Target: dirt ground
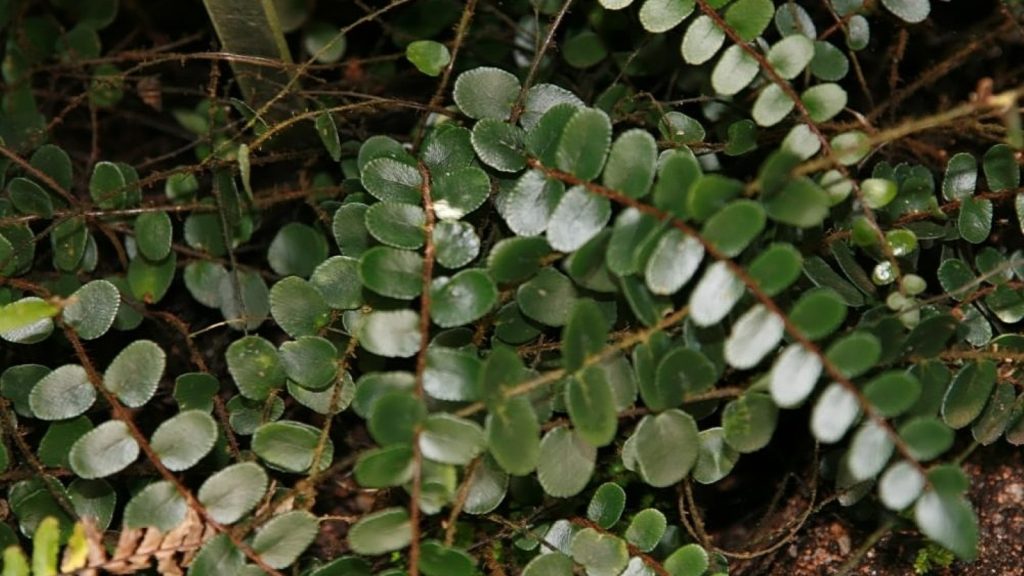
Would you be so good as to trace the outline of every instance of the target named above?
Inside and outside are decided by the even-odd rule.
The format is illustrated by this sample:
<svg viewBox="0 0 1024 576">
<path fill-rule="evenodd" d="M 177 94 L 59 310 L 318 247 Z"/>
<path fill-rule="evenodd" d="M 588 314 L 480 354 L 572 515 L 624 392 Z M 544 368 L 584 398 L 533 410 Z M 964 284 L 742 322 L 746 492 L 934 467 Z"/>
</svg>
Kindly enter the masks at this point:
<svg viewBox="0 0 1024 576">
<path fill-rule="evenodd" d="M 976 450 L 964 464 L 972 482 L 968 496 L 979 514 L 980 540 L 978 560 L 970 564 L 957 562 L 948 568 L 934 570 L 928 574 L 940 576 L 1024 576 L 1024 455 L 1020 449 L 1003 443 Z M 795 538 L 772 555 L 735 565 L 731 573 L 746 576 L 824 576 L 838 573 L 871 535 L 871 531 L 841 518 L 837 506 L 832 504 L 811 518 Z M 914 558 L 925 543 L 920 537 L 909 532 L 889 532 L 866 552 L 850 574 L 868 576 L 914 575 Z M 797 513 L 807 504 L 803 497 L 795 497 L 779 512 L 780 516 Z"/>
</svg>

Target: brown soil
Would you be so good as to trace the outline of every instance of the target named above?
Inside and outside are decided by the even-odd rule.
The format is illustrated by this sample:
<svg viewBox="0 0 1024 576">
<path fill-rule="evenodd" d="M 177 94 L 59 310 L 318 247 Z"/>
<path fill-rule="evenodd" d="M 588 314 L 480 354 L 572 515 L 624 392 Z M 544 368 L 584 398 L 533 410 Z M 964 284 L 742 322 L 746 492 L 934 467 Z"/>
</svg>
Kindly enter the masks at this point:
<svg viewBox="0 0 1024 576">
<path fill-rule="evenodd" d="M 1024 455 L 1019 448 L 1002 444 L 978 449 L 964 465 L 971 480 L 971 488 L 968 495 L 979 516 L 980 532 L 979 558 L 974 563 L 968 564 L 957 562 L 947 569 L 934 570 L 930 574 L 941 576 L 1024 576 Z M 871 534 L 870 524 L 858 525 L 849 521 L 850 511 L 831 504 L 810 519 L 794 539 L 771 555 L 734 565 L 730 573 L 742 576 L 819 576 L 836 574 L 855 556 Z M 914 575 L 914 558 L 926 542 L 918 535 L 910 530 L 889 532 L 866 552 L 849 574 L 867 576 Z M 777 513 L 781 524 L 801 513 L 806 505 L 805 496 L 794 496 Z"/>
</svg>

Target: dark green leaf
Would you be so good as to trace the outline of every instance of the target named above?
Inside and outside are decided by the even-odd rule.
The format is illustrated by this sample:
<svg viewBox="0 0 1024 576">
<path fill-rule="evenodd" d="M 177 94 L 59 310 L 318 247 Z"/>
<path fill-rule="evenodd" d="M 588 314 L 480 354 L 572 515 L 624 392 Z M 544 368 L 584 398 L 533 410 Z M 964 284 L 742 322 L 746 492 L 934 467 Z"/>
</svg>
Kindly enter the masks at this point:
<svg viewBox="0 0 1024 576">
<path fill-rule="evenodd" d="M 975 420 L 982 412 L 995 385 L 997 376 L 996 365 L 988 360 L 968 363 L 956 374 L 945 396 L 942 406 L 942 418 L 950 426 L 955 429 L 963 428 Z"/>
<path fill-rule="evenodd" d="M 329 467 L 333 458 L 333 443 L 327 438 L 322 450 L 318 452 L 320 441 L 320 430 L 303 423 L 285 420 L 261 425 L 256 429 L 252 439 L 252 451 L 271 467 L 287 472 L 299 474 L 308 472 L 319 454 L 317 471 L 322 471 Z"/>
<path fill-rule="evenodd" d="M 582 437 L 579 430 L 574 431 L 561 426 L 550 431 L 541 440 L 537 473 L 539 482 L 547 494 L 555 497 L 564 498 L 576 495 L 585 488 L 593 473 L 597 454 L 596 448 Z"/>
<path fill-rule="evenodd" d="M 612 127 L 609 117 L 601 110 L 590 108 L 582 108 L 577 111 L 566 124 L 557 148 L 557 167 L 583 180 L 592 180 L 601 174 L 611 142 Z"/>
<path fill-rule="evenodd" d="M 613 482 L 606 482 L 595 490 L 587 509 L 587 517 L 601 527 L 608 530 L 617 523 L 625 507 L 626 495 L 621 486 Z"/>
<path fill-rule="evenodd" d="M 400 299 L 413 299 L 421 293 L 423 281 L 422 276 L 423 259 L 418 253 L 386 247 L 376 247 L 368 250 L 362 255 L 359 265 L 359 276 L 364 286 L 384 296 Z"/>
<path fill-rule="evenodd" d="M 124 405 L 134 408 L 141 407 L 151 399 L 156 391 L 164 372 L 166 361 L 166 353 L 155 343 L 148 340 L 140 340 L 127 345 L 110 364 L 103 375 L 103 386 L 116 396 Z"/>
<path fill-rule="evenodd" d="M 431 317 L 436 324 L 446 328 L 468 324 L 480 318 L 492 309 L 498 299 L 498 291 L 490 277 L 485 271 L 478 269 L 469 269 L 458 273 L 449 279 L 435 279 L 431 287 Z"/>
</svg>

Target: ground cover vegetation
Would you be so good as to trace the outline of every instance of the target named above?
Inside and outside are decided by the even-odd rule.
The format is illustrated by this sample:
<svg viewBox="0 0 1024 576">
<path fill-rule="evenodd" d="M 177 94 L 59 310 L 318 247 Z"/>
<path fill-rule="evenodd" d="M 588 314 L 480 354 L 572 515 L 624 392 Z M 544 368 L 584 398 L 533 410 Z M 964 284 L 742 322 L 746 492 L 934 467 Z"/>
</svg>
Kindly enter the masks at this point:
<svg viewBox="0 0 1024 576">
<path fill-rule="evenodd" d="M 767 573 L 772 561 L 820 574 L 784 555 L 812 519 L 834 514 L 863 533 L 836 571 L 854 571 L 882 538 L 908 544 L 890 573 L 969 570 L 985 546 L 964 466 L 972 457 L 1023 444 L 1024 194 L 1020 186 L 1023 10 L 1017 2 L 900 0 L 396 0 L 391 2 L 0 0 L 3 93 L 0 105 L 0 520 L 4 575 L 98 573 L 371 575 L 682 576 Z"/>
</svg>

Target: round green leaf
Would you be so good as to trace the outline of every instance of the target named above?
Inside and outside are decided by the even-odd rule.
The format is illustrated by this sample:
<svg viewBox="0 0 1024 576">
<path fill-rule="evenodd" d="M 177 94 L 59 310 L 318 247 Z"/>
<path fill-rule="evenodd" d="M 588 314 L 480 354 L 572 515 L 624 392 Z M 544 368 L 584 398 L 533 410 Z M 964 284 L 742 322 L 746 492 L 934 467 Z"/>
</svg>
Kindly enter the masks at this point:
<svg viewBox="0 0 1024 576">
<path fill-rule="evenodd" d="M 499 506 L 505 497 L 509 483 L 509 476 L 491 457 L 487 456 L 481 460 L 481 464 L 477 467 L 468 486 L 464 509 L 467 513 L 476 515 L 489 513 Z"/>
<path fill-rule="evenodd" d="M 639 11 L 640 21 L 646 31 L 657 34 L 665 32 L 675 27 L 694 10 L 695 0 L 645 0 Z"/>
<path fill-rule="evenodd" d="M 82 414 L 92 406 L 96 398 L 96 391 L 89 379 L 84 368 L 76 364 L 67 364 L 59 367 L 41 378 L 32 389 L 28 397 L 29 405 L 34 416 L 42 420 L 62 420 L 76 417 Z"/>
<path fill-rule="evenodd" d="M 815 288 L 805 292 L 789 311 L 789 318 L 793 326 L 801 331 L 804 336 L 811 340 L 817 340 L 827 336 L 836 330 L 846 318 L 847 310 L 846 306 L 838 294 L 828 288 Z"/>
<path fill-rule="evenodd" d="M 913 406 L 921 394 L 922 385 L 911 373 L 899 371 L 889 371 L 878 376 L 866 384 L 864 388 L 864 396 L 878 411 L 881 415 L 889 418 L 897 416 Z"/>
<path fill-rule="evenodd" d="M 223 573 L 239 573 L 245 567 L 245 556 L 231 541 L 227 534 L 221 533 L 208 540 L 196 555 L 189 569 L 189 574 L 193 576 L 212 576 Z"/>
<path fill-rule="evenodd" d="M 252 330 L 256 329 L 266 317 L 269 310 L 269 291 L 259 274 L 241 271 L 237 271 L 233 274 L 227 274 L 223 275 L 219 289 L 220 308 L 221 312 L 229 326 L 240 331 L 245 329 Z M 237 278 L 237 293 L 235 278 Z"/>
<path fill-rule="evenodd" d="M 622 487 L 613 482 L 606 482 L 596 489 L 587 508 L 587 517 L 601 527 L 608 530 L 617 523 L 621 516 L 625 506 L 626 494 Z"/>
<path fill-rule="evenodd" d="M 491 118 L 485 118 L 478 121 L 473 127 L 471 139 L 472 145 L 476 154 L 484 164 L 501 172 L 513 173 L 523 169 L 526 163 L 524 134 L 521 128 L 499 119 Z"/>
<path fill-rule="evenodd" d="M 747 200 L 737 200 L 729 204 L 712 216 L 705 222 L 702 232 L 705 241 L 716 248 L 727 257 L 733 257 L 742 252 L 752 240 L 758 236 L 765 226 L 765 211 L 759 203 Z"/>
<path fill-rule="evenodd" d="M 573 560 L 568 556 L 558 551 L 550 553 L 536 556 L 527 564 L 522 573 L 522 576 L 572 576 L 573 572 Z M 602 0 L 606 3 L 611 0 Z"/>
<path fill-rule="evenodd" d="M 611 142 L 612 127 L 610 118 L 601 110 L 590 108 L 580 108 L 567 122 L 560 138 L 556 154 L 557 167 L 583 180 L 592 180 L 601 174 Z"/>
<path fill-rule="evenodd" d="M 110 420 L 101 424 L 81 437 L 71 448 L 68 459 L 71 469 L 81 478 L 92 479 L 106 477 L 119 472 L 135 461 L 139 453 L 139 446 L 130 433 L 127 425 L 119 420 Z"/>
<path fill-rule="evenodd" d="M 490 452 L 498 464 L 509 474 L 518 475 L 530 474 L 538 465 L 540 449 L 539 442 L 540 427 L 534 409 L 526 398 L 521 396 L 511 398 L 494 407 L 488 414 L 486 421 L 487 442 Z"/>
<path fill-rule="evenodd" d="M 388 157 L 381 157 L 368 162 L 362 169 L 361 182 L 368 192 L 381 201 L 390 201 L 414 204 L 419 204 L 421 200 L 422 177 L 416 166 Z"/>
<path fill-rule="evenodd" d="M 890 11 L 902 20 L 908 23 L 913 24 L 924 21 L 929 15 L 931 6 L 929 0 L 882 0 L 882 4 Z"/>
<path fill-rule="evenodd" d="M 54 180 L 59 185 L 66 190 L 70 190 L 73 184 L 73 168 L 69 155 L 61 147 L 51 144 L 43 144 L 33 153 L 30 160 L 31 165 Z"/>
<path fill-rule="evenodd" d="M 100 530 L 106 530 L 109 526 L 115 511 L 117 500 L 117 494 L 113 487 L 106 480 L 89 480 L 75 479 L 68 487 L 68 497 L 79 517 L 92 517 Z"/>
<path fill-rule="evenodd" d="M 691 543 L 679 548 L 668 557 L 664 562 L 664 566 L 667 571 L 674 576 L 700 576 L 706 572 L 709 566 L 709 561 L 707 552 L 699 545 L 695 543 Z"/>
<path fill-rule="evenodd" d="M 596 65 L 606 58 L 608 53 L 600 36 L 592 30 L 585 30 L 564 39 L 561 48 L 562 56 L 569 65 L 578 68 L 585 69 Z"/>
<path fill-rule="evenodd" d="M 656 487 L 665 487 L 673 485 L 683 479 L 695 465 L 699 451 L 700 442 L 696 423 L 690 415 L 677 409 L 671 409 L 654 416 L 648 415 L 638 425 L 634 434 L 637 465 L 645 481 L 650 485 Z"/>
<path fill-rule="evenodd" d="M 694 480 L 702 484 L 711 484 L 717 482 L 729 474 L 739 459 L 740 454 L 726 440 L 726 434 L 724 429 L 720 427 L 705 430 L 700 432 L 700 449 L 697 460 L 692 472 Z"/>
<path fill-rule="evenodd" d="M 270 307 L 273 318 L 283 330 L 293 337 L 306 336 L 316 334 L 330 322 L 330 310 L 322 295 L 312 284 L 296 276 L 289 276 L 276 283 L 270 290 Z"/>
<path fill-rule="evenodd" d="M 356 524 L 352 526 L 348 534 L 348 543 L 352 550 L 358 554 L 370 556 L 383 554 L 402 549 L 409 545 L 412 539 L 412 531 L 407 510 L 403 508 L 394 507 L 381 510 L 364 516 Z"/>
<path fill-rule="evenodd" d="M 584 440 L 593 445 L 599 447 L 609 444 L 614 438 L 618 423 L 614 394 L 605 374 L 600 368 L 592 366 L 570 379 L 565 389 L 565 402 L 569 415 L 578 435 Z"/>
<path fill-rule="evenodd" d="M 127 199 L 127 186 L 125 177 L 118 165 L 112 162 L 102 161 L 96 163 L 93 168 L 93 172 L 90 178 L 89 187 L 90 195 L 95 203 L 102 208 L 111 209 L 123 207 Z"/>
<path fill-rule="evenodd" d="M 977 557 L 978 534 L 977 518 L 969 503 L 961 496 L 954 494 L 946 494 L 928 490 L 918 500 L 914 510 L 914 517 L 919 528 L 923 534 L 953 552 L 960 558 L 966 561 L 970 561 Z M 888 0 L 887 5 L 896 0 Z"/>
<path fill-rule="evenodd" d="M 811 73 L 817 78 L 825 81 L 836 82 L 845 78 L 849 70 L 849 61 L 846 55 L 837 47 L 827 41 L 814 41 L 814 54 L 810 66 Z"/>
<path fill-rule="evenodd" d="M 368 250 L 362 255 L 359 265 L 359 276 L 364 286 L 384 296 L 399 299 L 413 299 L 421 293 L 423 281 L 422 275 L 423 259 L 418 253 L 386 247 L 376 247 Z"/>
<path fill-rule="evenodd" d="M 994 208 L 991 201 L 987 199 L 969 198 L 962 199 L 957 222 L 957 226 L 963 239 L 973 244 L 979 244 L 985 242 L 989 237 L 992 229 Z"/>
<path fill-rule="evenodd" d="M 798 34 L 788 36 L 773 45 L 768 52 L 767 60 L 781 77 L 788 80 L 797 77 L 811 61 L 815 54 L 815 44 L 808 37 Z M 730 12 L 738 7 L 741 3 L 736 3 L 730 8 Z"/>
<path fill-rule="evenodd" d="M 51 318 L 61 311 L 59 307 L 38 297 L 25 297 L 0 308 L 0 335 L 4 339 L 14 343 L 31 344 L 41 341 L 48 337 L 53 331 L 53 322 Z"/>
<path fill-rule="evenodd" d="M 801 99 L 808 112 L 811 119 L 816 122 L 824 122 L 831 119 L 847 105 L 847 93 L 837 83 L 818 84 L 808 89 L 801 95 Z"/>
<path fill-rule="evenodd" d="M 252 439 L 252 449 L 254 453 L 272 467 L 280 470 L 299 474 L 308 472 L 313 463 L 320 438 L 320 430 L 303 423 L 285 420 L 261 425 L 255 432 Z M 319 471 L 326 469 L 333 459 L 333 444 L 328 437 L 319 460 Z"/>
<path fill-rule="evenodd" d="M 735 30 L 738 35 L 746 42 L 752 41 L 760 35 L 772 21 L 775 11 L 775 6 L 771 0 L 737 0 L 725 11 L 724 18 L 727 25 Z"/>
<path fill-rule="evenodd" d="M 374 243 L 365 226 L 365 214 L 368 209 L 367 205 L 359 203 L 350 203 L 337 208 L 332 221 L 332 230 L 335 240 L 339 247 L 341 254 L 355 258 L 359 256 Z"/>
<path fill-rule="evenodd" d="M 482 364 L 474 352 L 441 347 L 434 345 L 427 349 L 426 367 L 423 374 L 423 390 L 432 397 L 440 400 L 455 401 L 474 401 L 482 396 L 479 383 Z"/>
<path fill-rule="evenodd" d="M 832 383 L 826 388 L 817 401 L 812 412 L 811 421 L 811 430 L 815 437 L 822 443 L 834 443 L 841 439 L 860 414 L 860 409 L 855 396 L 840 384 Z"/>
<path fill-rule="evenodd" d="M 1005 144 L 998 144 L 988 149 L 983 158 L 983 168 L 989 188 L 994 191 L 1018 188 L 1021 180 L 1020 171 L 1013 148 Z"/>
<path fill-rule="evenodd" d="M 784 324 L 780 317 L 760 304 L 748 309 L 733 325 L 732 330 L 726 341 L 724 351 L 725 358 L 730 365 L 739 369 L 749 369 L 759 364 L 764 357 L 776 347 L 784 332 Z"/>
<path fill-rule="evenodd" d="M 383 244 L 397 248 L 413 250 L 423 246 L 425 238 L 424 228 L 426 219 L 423 209 L 416 205 L 393 202 L 382 202 L 373 205 L 366 211 L 365 220 L 366 228 L 373 237 Z"/>
<path fill-rule="evenodd" d="M 866 331 L 855 331 L 836 340 L 826 351 L 826 356 L 847 378 L 854 378 L 864 373 L 875 365 L 881 357 L 882 349 L 881 343 L 877 337 Z"/>
<path fill-rule="evenodd" d="M 553 268 L 548 267 L 541 270 L 534 278 L 520 286 L 516 293 L 516 300 L 523 314 L 536 321 L 549 326 L 563 326 L 568 319 L 569 313 L 577 296 L 577 292 L 571 280 Z"/>
<path fill-rule="evenodd" d="M 422 400 L 405 391 L 393 391 L 382 395 L 374 404 L 368 419 L 368 428 L 375 441 L 382 446 L 394 444 L 408 444 L 412 442 L 417 428 L 427 416 L 427 410 Z"/>
<path fill-rule="evenodd" d="M 481 452 L 485 443 L 484 431 L 479 425 L 471 421 L 447 414 L 440 413 L 427 417 L 423 424 L 423 428 L 419 436 L 419 444 L 422 455 L 429 459 L 446 464 L 461 465 L 467 464 Z"/>
<path fill-rule="evenodd" d="M 517 237 L 501 240 L 491 249 L 487 257 L 487 268 L 492 278 L 501 283 L 510 283 L 521 282 L 536 274 L 541 267 L 541 260 L 553 251 L 547 241 L 539 237 Z"/>
<path fill-rule="evenodd" d="M 327 305 L 335 309 L 347 310 L 359 308 L 363 303 L 362 286 L 358 273 L 359 261 L 353 258 L 342 256 L 334 256 L 326 260 L 317 266 L 310 278 L 309 282 L 320 294 Z"/>
<path fill-rule="evenodd" d="M 172 471 L 181 471 L 189 469 L 200 461 L 213 447 L 217 439 L 218 431 L 216 423 L 208 413 L 200 410 L 189 410 L 178 414 L 162 422 L 151 437 L 151 445 L 153 450 L 160 458 L 165 467 Z"/>
<path fill-rule="evenodd" d="M 561 104 L 568 104 L 568 109 L 583 107 L 583 102 L 573 93 L 557 85 L 544 83 L 534 84 L 528 91 L 523 112 L 520 118 L 520 124 L 527 130 L 532 130 L 549 110 Z"/>
<path fill-rule="evenodd" d="M 267 260 L 271 267 L 280 276 L 294 275 L 308 277 L 319 264 L 327 258 L 327 242 L 321 233 L 312 227 L 299 223 L 291 222 L 279 229 L 268 249 Z"/>
<path fill-rule="evenodd" d="M 361 322 L 358 329 L 358 341 L 363 348 L 377 355 L 390 358 L 406 358 L 415 355 L 420 348 L 421 338 L 419 331 L 419 315 L 411 310 L 397 310 L 393 311 L 374 311 L 367 315 Z"/>
<path fill-rule="evenodd" d="M 39 380 L 51 372 L 48 367 L 37 364 L 22 364 L 11 366 L 0 373 L 0 394 L 11 402 L 16 413 L 21 416 L 33 417 L 29 401 L 31 391 Z"/>
<path fill-rule="evenodd" d="M 175 276 L 177 260 L 176 253 L 172 251 L 167 257 L 159 261 L 150 261 L 140 255 L 130 261 L 127 277 L 128 285 L 132 294 L 136 300 L 146 303 L 155 303 L 160 301 L 166 294 Z"/>
<path fill-rule="evenodd" d="M 785 408 L 793 408 L 798 406 L 810 395 L 821 374 L 823 366 L 817 355 L 808 350 L 802 344 L 794 343 L 789 345 L 778 357 L 772 369 L 770 385 L 772 399 L 779 406 Z"/>
<path fill-rule="evenodd" d="M 53 203 L 48 193 L 36 183 L 24 177 L 17 177 L 10 180 L 7 185 L 7 191 L 11 202 L 18 211 L 24 214 L 36 215 L 50 219 L 53 215 Z"/>
<path fill-rule="evenodd" d="M 705 249 L 699 241 L 675 228 L 671 228 L 660 237 L 647 263 L 644 274 L 647 286 L 655 295 L 672 295 L 690 280 L 703 260 Z"/>
<path fill-rule="evenodd" d="M 226 354 L 227 367 L 240 392 L 244 397 L 254 400 L 265 400 L 272 390 L 283 387 L 286 376 L 278 352 L 270 342 L 258 336 L 247 336 L 233 342 L 228 348 Z"/>
<path fill-rule="evenodd" d="M 726 49 L 722 56 L 714 67 L 711 78 L 712 86 L 717 94 L 725 96 L 733 95 L 739 92 L 753 81 L 759 70 L 757 61 L 736 44 Z"/>
<path fill-rule="evenodd" d="M 446 328 L 468 324 L 480 318 L 492 309 L 498 298 L 497 288 L 486 272 L 478 269 L 471 269 L 460 272 L 446 281 L 436 279 L 431 288 L 431 317 L 437 325 Z"/>
<path fill-rule="evenodd" d="M 418 40 L 408 44 L 406 48 L 406 58 L 412 63 L 423 73 L 430 76 L 438 76 L 451 61 L 451 56 L 447 47 L 443 44 L 429 40 Z"/>
<path fill-rule="evenodd" d="M 895 511 L 903 510 L 917 499 L 925 486 L 925 478 L 913 465 L 906 461 L 900 461 L 889 467 L 879 480 L 879 498 L 885 506 Z"/>
<path fill-rule="evenodd" d="M 184 521 L 188 507 L 186 501 L 170 481 L 157 481 L 148 485 L 136 494 L 127 504 L 124 511 L 124 524 L 126 528 L 139 528 L 154 527 L 164 533 L 169 532 Z"/>
<path fill-rule="evenodd" d="M 480 67 L 463 72 L 455 81 L 453 93 L 454 100 L 461 111 L 468 116 L 475 119 L 491 118 L 504 121 L 510 116 L 512 106 L 520 91 L 520 84 L 517 78 L 504 70 L 488 67 Z"/>
<path fill-rule="evenodd" d="M 701 14 L 688 26 L 681 43 L 680 50 L 684 60 L 688 63 L 695 66 L 705 63 L 715 55 L 724 41 L 725 34 L 709 16 Z"/>
<path fill-rule="evenodd" d="M 604 228 L 611 216 L 611 204 L 608 199 L 591 193 L 581 186 L 576 186 L 568 190 L 561 198 L 556 208 L 552 213 L 547 225 L 546 238 L 551 247 L 562 252 L 574 252 L 595 236 Z"/>
<path fill-rule="evenodd" d="M 466 265 L 475 259 L 479 253 L 481 241 L 472 225 L 465 222 L 443 220 L 435 225 L 433 232 L 433 239 L 435 246 L 435 257 L 438 264 L 450 269 L 456 269 Z"/>
<path fill-rule="evenodd" d="M 284 568 L 294 563 L 299 556 L 313 541 L 319 532 L 319 523 L 316 517 L 308 511 L 302 510 L 292 510 L 283 514 L 275 516 L 258 529 L 253 539 L 252 546 L 253 551 L 257 553 L 262 561 L 272 568 Z"/>
<path fill-rule="evenodd" d="M 809 178 L 799 178 L 790 181 L 776 194 L 771 197 L 765 204 L 767 215 L 772 219 L 781 223 L 801 228 L 808 228 L 820 225 L 828 215 L 832 201 L 827 191 Z M 790 38 L 800 38 L 803 36 L 793 36 Z"/>
<path fill-rule="evenodd" d="M 634 198 L 642 198 L 647 194 L 653 182 L 657 160 L 657 146 L 653 137 L 646 130 L 634 129 L 625 132 L 618 137 L 612 145 L 605 167 L 602 181 L 605 186 Z"/>
<path fill-rule="evenodd" d="M 396 444 L 382 448 L 371 449 L 361 453 L 355 465 L 354 472 L 355 479 L 363 488 L 383 488 L 403 485 L 411 480 L 413 475 L 413 455 L 412 448 L 406 444 Z"/>
<path fill-rule="evenodd" d="M 795 107 L 794 101 L 777 84 L 769 84 L 758 95 L 750 114 L 757 124 L 764 127 L 774 126 L 783 120 Z"/>
<path fill-rule="evenodd" d="M 486 200 L 490 193 L 490 180 L 486 172 L 476 166 L 466 166 L 454 170 L 433 175 L 431 191 L 434 211 L 438 218 L 445 220 L 460 219 L 479 208 Z"/>
<path fill-rule="evenodd" d="M 942 404 L 942 419 L 951 427 L 955 429 L 963 428 L 972 422 L 981 414 L 995 385 L 997 377 L 996 365 L 990 361 L 986 361 L 968 363 L 957 373 L 947 391 Z"/>
<path fill-rule="evenodd" d="M 432 194 L 436 200 L 438 181 L 439 177 L 446 176 L 463 169 L 473 167 L 475 156 L 472 146 L 470 131 L 452 123 L 442 123 L 431 130 L 424 140 L 420 158 L 431 172 L 432 186 Z"/>
<path fill-rule="evenodd" d="M 112 324 L 120 306 L 121 298 L 120 293 L 114 285 L 104 280 L 94 280 L 84 285 L 72 294 L 63 310 L 63 318 L 66 324 L 75 329 L 76 333 L 84 340 L 92 340 L 98 338 L 107 332 Z"/>
<path fill-rule="evenodd" d="M 166 354 L 156 343 L 146 340 L 140 340 L 126 346 L 111 363 L 104 374 L 103 383 L 105 388 L 117 396 L 121 402 L 127 406 L 135 408 L 143 405 L 151 399 L 155 393 L 164 372 L 166 361 Z"/>
<path fill-rule="evenodd" d="M 801 274 L 802 258 L 799 251 L 790 244 L 777 243 L 770 246 L 755 257 L 747 269 L 751 278 L 766 295 L 774 296 L 792 284 Z"/>
<path fill-rule="evenodd" d="M 717 371 L 713 363 L 702 353 L 693 349 L 682 347 L 677 347 L 665 354 L 658 363 L 655 374 L 655 386 L 658 392 L 654 395 L 644 394 L 645 403 L 652 409 L 664 409 L 678 406 L 688 398 L 706 391 L 712 388 L 717 378 Z M 656 401 L 649 401 L 648 396 L 657 397 Z"/>
<path fill-rule="evenodd" d="M 262 467 L 254 462 L 245 462 L 231 465 L 215 473 L 206 480 L 198 490 L 197 498 L 214 520 L 223 524 L 231 524 L 241 519 L 262 500 L 269 483 L 268 476 Z"/>
<path fill-rule="evenodd" d="M 195 300 L 201 304 L 213 308 L 221 307 L 220 285 L 228 275 L 226 268 L 218 263 L 198 260 L 186 265 L 183 274 L 183 280 L 187 289 Z"/>
<path fill-rule="evenodd" d="M 667 521 L 663 513 L 653 508 L 647 508 L 637 513 L 631 521 L 624 535 L 628 542 L 643 552 L 651 552 L 657 545 L 667 529 Z"/>
<path fill-rule="evenodd" d="M 850 448 L 846 456 L 846 466 L 853 479 L 859 481 L 871 479 L 883 470 L 894 450 L 894 446 L 886 429 L 879 426 L 873 421 L 866 421 L 857 431 L 852 438 Z"/>
<path fill-rule="evenodd" d="M 565 192 L 563 184 L 559 181 L 547 178 L 538 170 L 529 170 L 522 175 L 508 192 L 499 195 L 496 199 L 496 208 L 512 231 L 519 236 L 537 236 L 546 230 L 550 218 Z"/>
<path fill-rule="evenodd" d="M 769 442 L 774 432 L 778 417 L 778 410 L 776 406 L 767 395 L 756 393 L 748 393 L 729 403 L 722 412 L 722 420 L 725 441 L 740 453 L 750 453 L 761 449 Z"/>
<path fill-rule="evenodd" d="M 337 350 L 331 342 L 323 338 L 310 336 L 303 336 L 296 340 L 283 343 L 279 350 L 280 361 L 286 375 L 302 387 L 312 390 L 323 390 L 331 385 L 338 376 Z"/>
<path fill-rule="evenodd" d="M 69 272 L 76 271 L 84 256 L 89 235 L 89 231 L 82 217 L 71 217 L 57 224 L 51 232 L 51 244 L 53 252 L 53 264 L 59 270 Z"/>
<path fill-rule="evenodd" d="M 166 212 L 148 212 L 141 215 L 136 219 L 134 226 L 137 246 L 142 255 L 151 260 L 161 260 L 169 254 L 171 247 L 173 229 L 170 218 Z"/>
<path fill-rule="evenodd" d="M 562 427 L 549 431 L 541 441 L 537 471 L 538 479 L 545 492 L 549 495 L 562 498 L 576 495 L 586 487 L 594 471 L 597 452 L 596 448 L 570 429 Z"/>
<path fill-rule="evenodd" d="M 575 302 L 567 324 L 562 332 L 562 360 L 564 369 L 568 372 L 574 372 L 582 367 L 587 358 L 601 351 L 604 347 L 607 340 L 608 330 L 608 323 L 598 304 L 590 299 L 580 299 Z"/>
<path fill-rule="evenodd" d="M 628 547 L 625 541 L 615 535 L 602 533 L 592 528 L 584 528 L 574 535 L 571 542 L 572 559 L 586 568 L 587 574 L 594 576 L 615 576 L 621 573 L 627 566 L 629 559 Z"/>
</svg>

